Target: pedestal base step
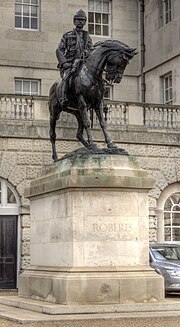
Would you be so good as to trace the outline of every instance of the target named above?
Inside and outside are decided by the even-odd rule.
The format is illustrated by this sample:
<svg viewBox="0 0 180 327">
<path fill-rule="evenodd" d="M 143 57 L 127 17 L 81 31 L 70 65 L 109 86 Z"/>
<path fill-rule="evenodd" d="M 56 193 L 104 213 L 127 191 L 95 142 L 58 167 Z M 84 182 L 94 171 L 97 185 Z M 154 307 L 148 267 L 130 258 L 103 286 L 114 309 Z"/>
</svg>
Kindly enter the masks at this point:
<svg viewBox="0 0 180 327">
<path fill-rule="evenodd" d="M 17 296 L 0 296 L 0 304 L 12 307 L 23 309 L 46 314 L 51 315 L 65 315 L 88 314 L 95 314 L 118 313 L 147 313 L 154 312 L 154 314 L 160 312 L 175 312 L 173 311 L 180 312 L 180 302 L 178 301 L 163 300 L 152 303 L 133 303 L 114 305 L 67 305 L 53 304 L 48 302 L 35 300 L 30 299 Z"/>
</svg>

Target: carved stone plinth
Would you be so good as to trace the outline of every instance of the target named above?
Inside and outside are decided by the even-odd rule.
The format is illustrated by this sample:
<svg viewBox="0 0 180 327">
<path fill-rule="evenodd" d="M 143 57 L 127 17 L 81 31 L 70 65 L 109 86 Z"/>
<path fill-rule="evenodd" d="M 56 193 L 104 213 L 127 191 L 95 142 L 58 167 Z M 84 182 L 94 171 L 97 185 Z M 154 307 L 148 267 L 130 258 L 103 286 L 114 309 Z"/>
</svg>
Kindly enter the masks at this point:
<svg viewBox="0 0 180 327">
<path fill-rule="evenodd" d="M 148 177 L 147 172 L 139 168 L 135 161 L 128 156 L 110 155 L 106 154 L 98 155 L 77 155 L 61 160 L 44 170 L 41 177 L 31 183 L 31 187 L 25 193 L 30 198 L 31 224 L 31 266 L 19 278 L 19 295 L 62 304 L 98 304 L 152 301 L 162 299 L 164 295 L 163 278 L 149 267 L 148 242 L 148 192 L 154 185 L 154 181 Z"/>
</svg>

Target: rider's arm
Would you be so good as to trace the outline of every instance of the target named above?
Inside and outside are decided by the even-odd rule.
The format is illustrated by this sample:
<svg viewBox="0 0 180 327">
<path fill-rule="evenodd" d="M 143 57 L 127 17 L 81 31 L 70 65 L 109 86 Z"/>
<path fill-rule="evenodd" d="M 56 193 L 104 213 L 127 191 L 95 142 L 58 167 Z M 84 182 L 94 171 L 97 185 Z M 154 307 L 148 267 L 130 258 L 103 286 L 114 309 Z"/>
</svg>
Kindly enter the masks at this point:
<svg viewBox="0 0 180 327">
<path fill-rule="evenodd" d="M 65 34 L 64 34 L 58 45 L 58 48 L 56 50 L 56 56 L 61 67 L 62 66 L 67 62 L 66 57 L 65 59 L 65 54 L 67 45 L 66 45 L 67 43 Z"/>
</svg>

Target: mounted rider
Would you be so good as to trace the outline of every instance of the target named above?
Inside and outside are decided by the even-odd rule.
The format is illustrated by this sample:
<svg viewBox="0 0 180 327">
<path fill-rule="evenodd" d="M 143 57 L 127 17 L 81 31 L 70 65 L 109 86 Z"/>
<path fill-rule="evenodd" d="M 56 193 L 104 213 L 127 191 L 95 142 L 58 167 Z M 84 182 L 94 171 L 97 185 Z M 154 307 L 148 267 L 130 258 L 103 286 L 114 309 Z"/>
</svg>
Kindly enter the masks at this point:
<svg viewBox="0 0 180 327">
<path fill-rule="evenodd" d="M 60 76 L 62 77 L 61 90 L 61 95 L 60 102 L 63 109 L 66 109 L 68 104 L 67 93 L 68 82 L 71 75 L 78 65 L 80 61 L 85 59 L 88 55 L 93 45 L 90 37 L 88 31 L 84 31 L 83 28 L 86 23 L 87 19 L 85 12 L 81 9 L 74 15 L 73 20 L 75 27 L 73 30 L 65 33 L 59 43 L 56 51 L 56 55 L 59 63 L 58 67 L 60 70 Z"/>
</svg>

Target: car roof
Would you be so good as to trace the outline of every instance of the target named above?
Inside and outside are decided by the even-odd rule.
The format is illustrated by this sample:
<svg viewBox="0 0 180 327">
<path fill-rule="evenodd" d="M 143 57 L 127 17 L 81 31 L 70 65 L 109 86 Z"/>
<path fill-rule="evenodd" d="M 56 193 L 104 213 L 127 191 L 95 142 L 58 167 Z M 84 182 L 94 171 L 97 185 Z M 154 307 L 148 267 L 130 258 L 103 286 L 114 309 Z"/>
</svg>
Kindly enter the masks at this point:
<svg viewBox="0 0 180 327">
<path fill-rule="evenodd" d="M 180 247 L 180 242 L 168 242 L 164 243 L 152 243 L 148 246 L 150 246 L 150 248 L 163 247 Z"/>
</svg>

